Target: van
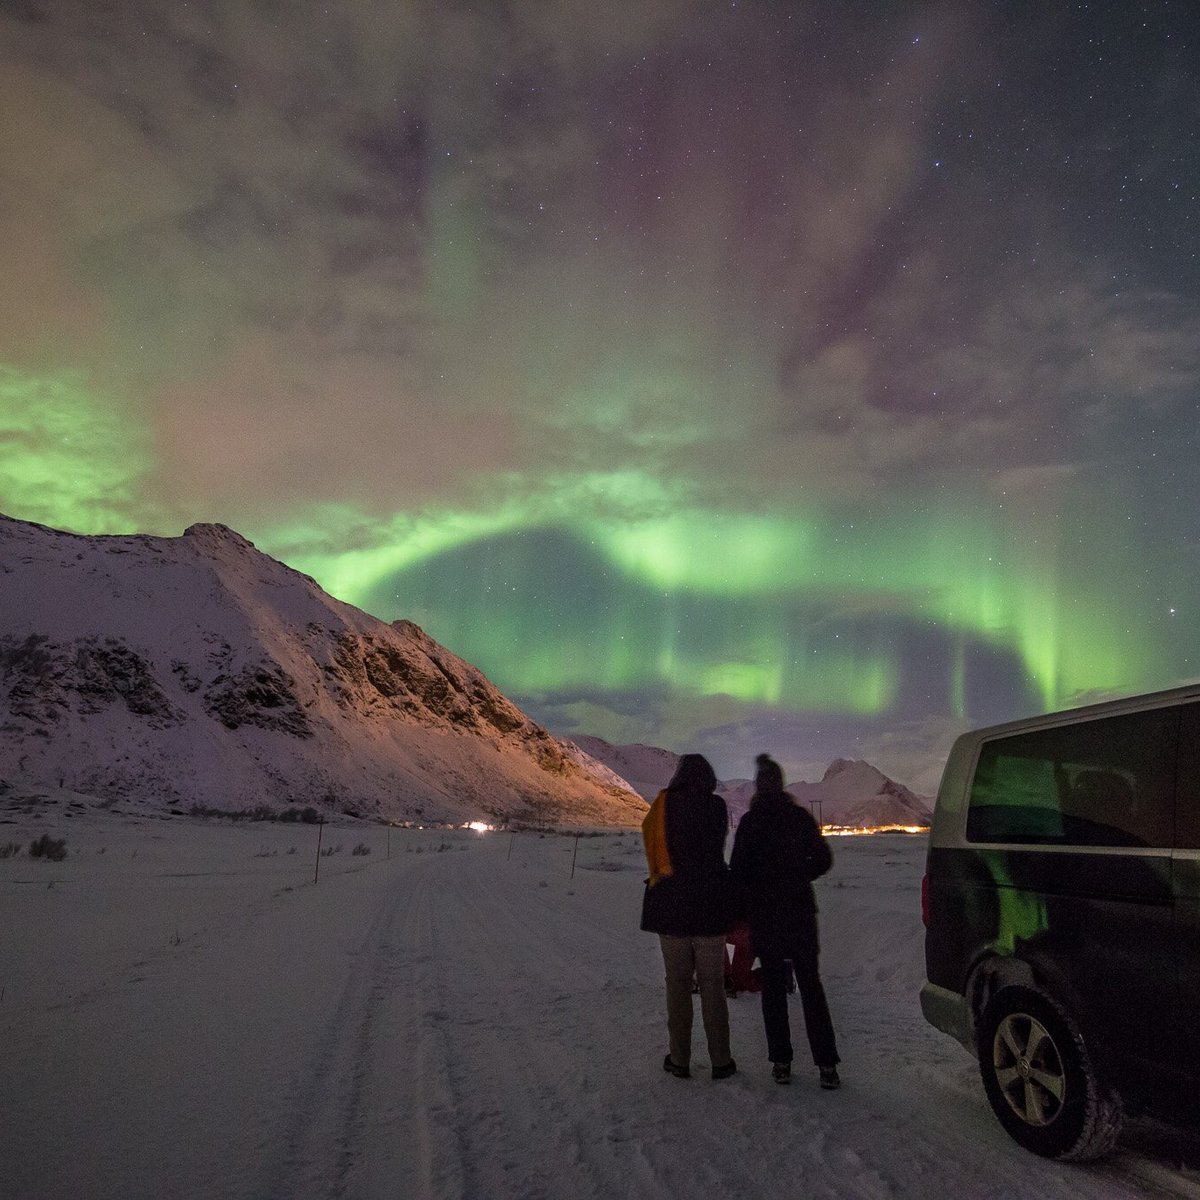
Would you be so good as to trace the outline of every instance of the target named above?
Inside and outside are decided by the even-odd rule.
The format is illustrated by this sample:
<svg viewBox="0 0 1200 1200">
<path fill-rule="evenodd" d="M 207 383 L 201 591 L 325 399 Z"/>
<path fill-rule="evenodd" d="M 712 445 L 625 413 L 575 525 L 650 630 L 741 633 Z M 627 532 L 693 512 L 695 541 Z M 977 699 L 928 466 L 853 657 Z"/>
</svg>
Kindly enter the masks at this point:
<svg viewBox="0 0 1200 1200">
<path fill-rule="evenodd" d="M 1171 1121 L 1195 1122 L 1200 1065 L 1200 684 L 966 732 L 952 746 L 937 795 L 922 892 L 927 977 L 920 998 L 924 1017 L 977 1055 L 986 1096 L 1002 1126 L 1023 1147 L 1049 1157 L 1080 1160 L 1097 1157 L 1114 1146 L 1125 1112 L 1142 1110 Z"/>
</svg>

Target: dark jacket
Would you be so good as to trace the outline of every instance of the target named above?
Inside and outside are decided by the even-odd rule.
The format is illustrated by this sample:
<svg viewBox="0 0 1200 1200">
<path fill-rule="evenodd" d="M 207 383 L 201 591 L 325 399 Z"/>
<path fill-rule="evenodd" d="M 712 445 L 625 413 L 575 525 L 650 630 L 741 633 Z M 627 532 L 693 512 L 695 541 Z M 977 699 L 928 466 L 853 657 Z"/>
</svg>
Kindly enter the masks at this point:
<svg viewBox="0 0 1200 1200">
<path fill-rule="evenodd" d="M 811 881 L 826 873 L 832 865 L 832 853 L 810 811 L 797 805 L 787 792 L 757 795 L 739 825 L 730 862 L 731 873 L 742 894 L 756 953 L 781 953 L 812 928 L 812 915 L 817 908 Z"/>
<path fill-rule="evenodd" d="M 725 933 L 733 925 L 732 898 L 728 869 L 724 859 L 724 847 L 728 826 L 728 813 L 724 800 L 714 793 L 695 793 L 671 788 L 666 794 L 666 835 L 672 873 L 646 889 L 640 928 L 649 932 L 679 936 L 711 936 Z"/>
</svg>

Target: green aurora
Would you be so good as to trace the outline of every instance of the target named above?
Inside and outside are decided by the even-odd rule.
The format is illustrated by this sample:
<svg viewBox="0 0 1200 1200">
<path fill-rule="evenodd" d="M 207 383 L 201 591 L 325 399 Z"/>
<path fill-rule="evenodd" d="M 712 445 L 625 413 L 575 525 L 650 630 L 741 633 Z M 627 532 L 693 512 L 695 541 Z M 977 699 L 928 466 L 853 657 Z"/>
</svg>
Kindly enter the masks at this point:
<svg viewBox="0 0 1200 1200">
<path fill-rule="evenodd" d="M 1153 629 L 1137 630 L 1137 595 L 1123 595 L 1112 581 L 1135 578 L 1136 547 L 1106 545 L 1107 580 L 1088 570 L 1097 548 L 1058 537 L 1056 529 L 1080 524 L 1061 508 L 1057 518 L 1016 505 L 989 508 L 913 498 L 911 507 L 874 515 L 861 506 L 804 514 L 723 512 L 680 504 L 653 476 L 626 471 L 561 475 L 497 485 L 490 504 L 374 520 L 348 506 L 312 506 L 301 520 L 255 522 L 242 528 L 261 548 L 316 578 L 331 594 L 388 619 L 414 615 L 451 648 L 486 667 L 511 691 L 667 689 L 697 696 L 726 695 L 754 705 L 861 715 L 886 715 L 896 700 L 904 667 L 900 624 L 933 627 L 947 650 L 937 684 L 956 717 L 968 717 L 967 648 L 1012 655 L 1038 704 L 1054 709 L 1086 693 L 1136 689 L 1164 681 L 1169 655 Z M 110 395 L 93 392 L 77 371 L 31 376 L 9 366 L 0 370 L 0 482 L 10 515 L 87 533 L 130 532 L 130 505 L 155 472 L 151 433 Z M 156 528 L 169 532 L 169 516 L 160 512 Z M 1115 522 L 1099 521 L 1106 539 Z"/>
</svg>

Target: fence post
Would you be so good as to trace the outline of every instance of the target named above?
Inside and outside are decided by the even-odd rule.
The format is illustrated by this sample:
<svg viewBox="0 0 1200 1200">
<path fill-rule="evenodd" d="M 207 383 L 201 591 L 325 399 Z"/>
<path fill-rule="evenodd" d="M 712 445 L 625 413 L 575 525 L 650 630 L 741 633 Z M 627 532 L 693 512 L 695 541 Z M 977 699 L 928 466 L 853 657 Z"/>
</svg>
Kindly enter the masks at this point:
<svg viewBox="0 0 1200 1200">
<path fill-rule="evenodd" d="M 506 857 L 506 861 L 510 861 L 513 847 L 513 843 L 515 840 L 515 829 L 510 836 L 510 843 Z"/>
<path fill-rule="evenodd" d="M 575 836 L 574 848 L 573 852 L 571 872 L 571 877 L 573 880 L 580 835 L 578 832 Z"/>
<path fill-rule="evenodd" d="M 317 855 L 316 856 L 316 865 L 314 875 L 314 884 L 319 880 L 319 865 L 321 853 L 321 845 L 323 833 L 324 818 L 323 815 L 319 823 Z"/>
</svg>

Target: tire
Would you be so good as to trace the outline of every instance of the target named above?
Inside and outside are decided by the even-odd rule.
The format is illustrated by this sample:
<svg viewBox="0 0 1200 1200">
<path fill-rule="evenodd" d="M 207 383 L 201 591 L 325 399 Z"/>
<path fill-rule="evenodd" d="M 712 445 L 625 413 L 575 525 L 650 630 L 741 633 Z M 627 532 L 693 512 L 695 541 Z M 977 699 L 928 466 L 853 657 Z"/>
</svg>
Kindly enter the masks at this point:
<svg viewBox="0 0 1200 1200">
<path fill-rule="evenodd" d="M 1032 1152 L 1050 1158 L 1079 1161 L 1100 1157 L 1114 1147 L 1124 1116 L 1119 1097 L 1104 1084 L 1077 1024 L 1051 996 L 1033 988 L 1013 986 L 998 990 L 985 1007 L 978 1024 L 978 1054 L 983 1086 L 996 1117 L 1014 1140 Z"/>
</svg>

